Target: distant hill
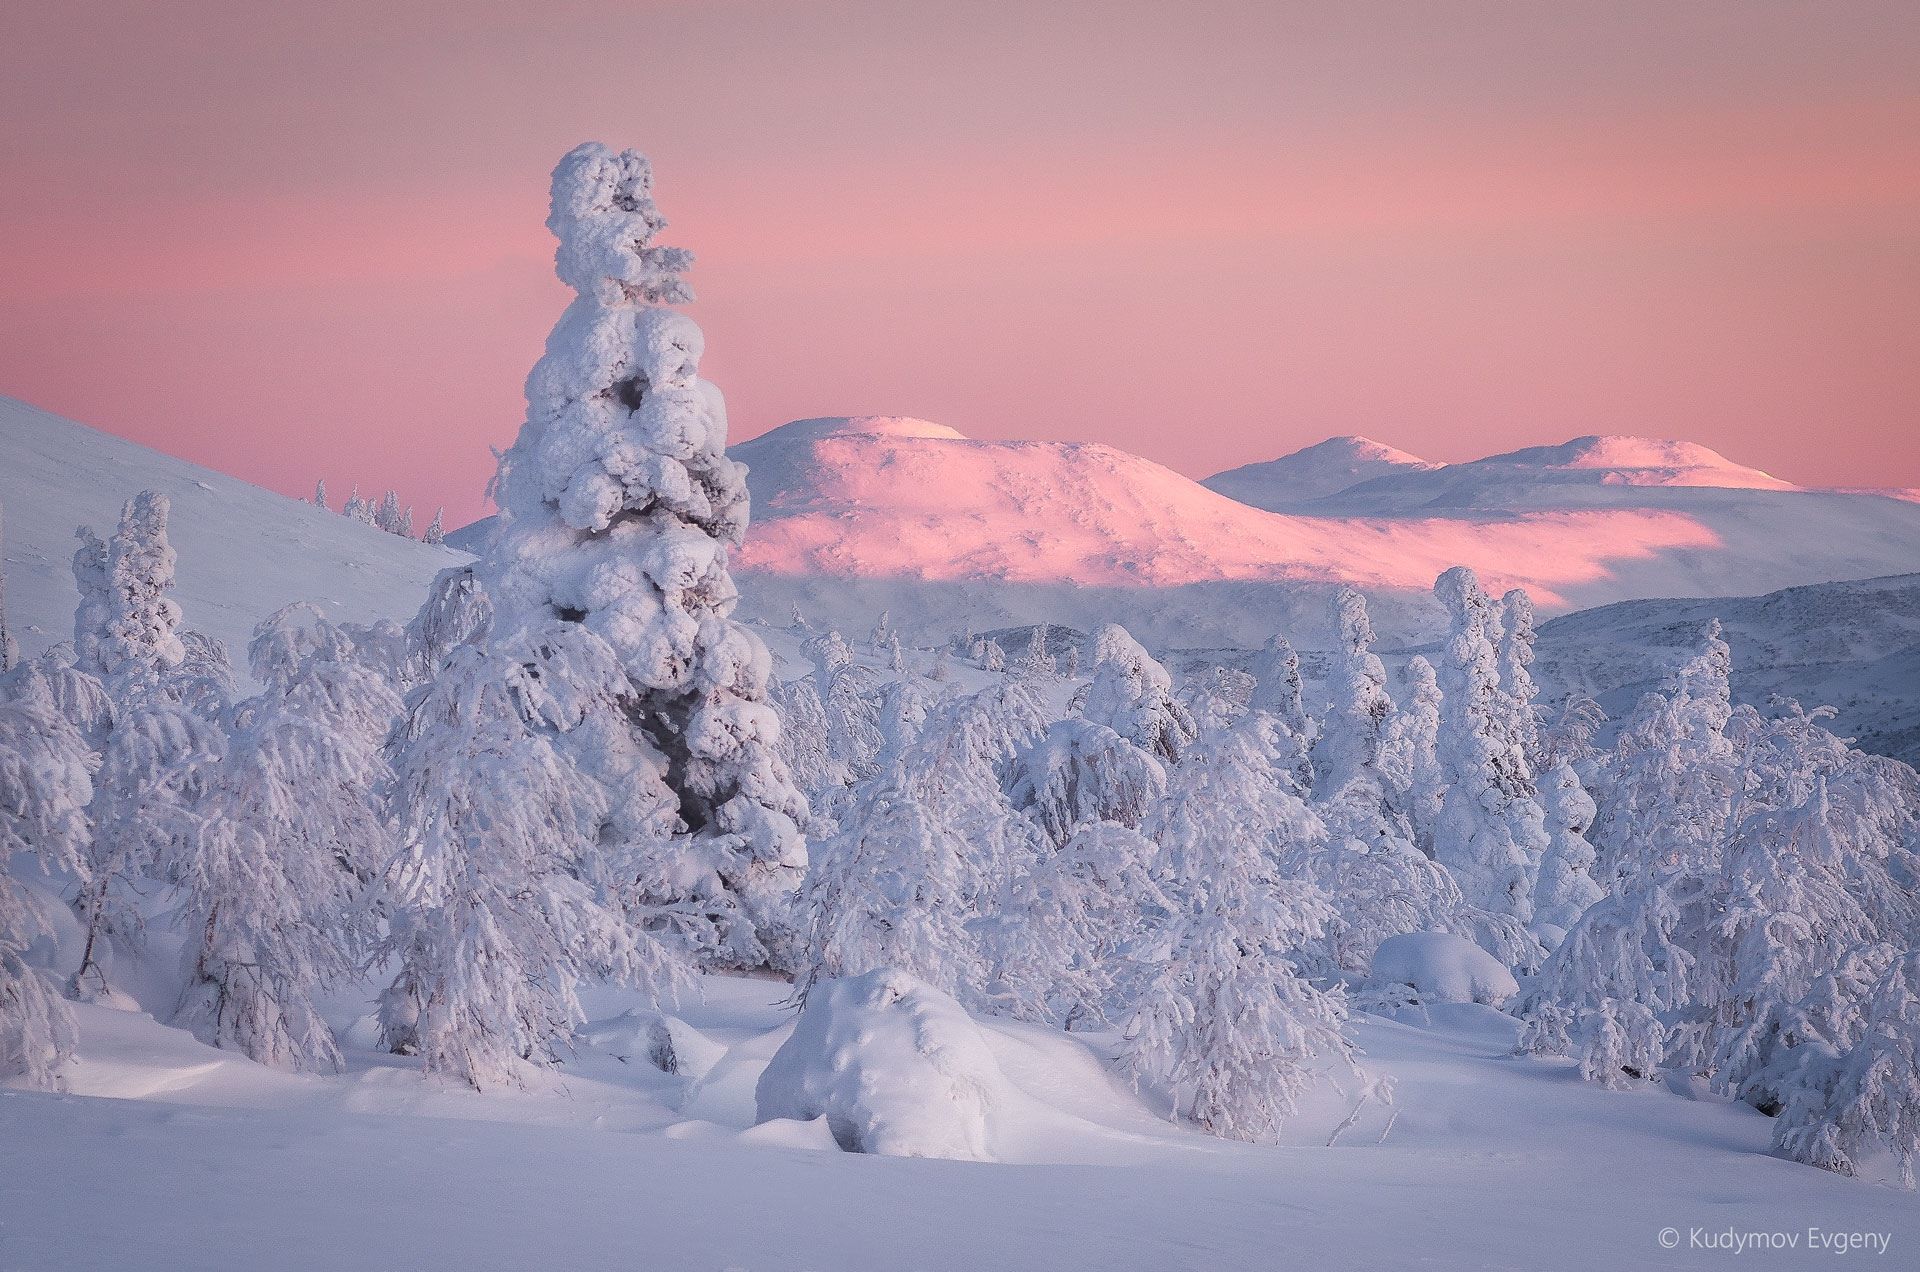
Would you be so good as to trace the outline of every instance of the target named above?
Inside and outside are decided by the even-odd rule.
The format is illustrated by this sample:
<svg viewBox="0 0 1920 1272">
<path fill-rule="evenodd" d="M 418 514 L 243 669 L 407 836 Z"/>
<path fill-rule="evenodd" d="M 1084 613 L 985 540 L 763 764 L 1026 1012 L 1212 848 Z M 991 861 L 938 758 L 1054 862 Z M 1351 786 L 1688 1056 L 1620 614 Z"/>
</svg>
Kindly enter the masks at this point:
<svg viewBox="0 0 1920 1272">
<path fill-rule="evenodd" d="M 453 550 L 422 545 L 0 396 L 0 511 L 4 512 L 7 597 L 14 632 L 29 656 L 69 637 L 77 597 L 71 574 L 75 526 L 88 523 L 104 537 L 116 526 L 123 503 L 145 488 L 159 490 L 172 501 L 170 535 L 179 556 L 176 593 L 188 626 L 223 640 L 237 668 L 244 668 L 252 628 L 265 614 L 297 600 L 317 601 L 334 618 L 355 622 L 412 617 L 436 572 L 466 558 Z"/>
</svg>

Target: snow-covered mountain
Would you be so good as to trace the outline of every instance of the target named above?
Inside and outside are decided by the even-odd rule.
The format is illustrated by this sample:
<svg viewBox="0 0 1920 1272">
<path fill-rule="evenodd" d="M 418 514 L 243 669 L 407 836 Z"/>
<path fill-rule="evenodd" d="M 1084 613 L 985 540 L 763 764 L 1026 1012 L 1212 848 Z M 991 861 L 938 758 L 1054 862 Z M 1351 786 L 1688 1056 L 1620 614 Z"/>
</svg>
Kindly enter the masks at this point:
<svg viewBox="0 0 1920 1272">
<path fill-rule="evenodd" d="M 1708 620 L 1720 618 L 1733 658 L 1732 684 L 1736 699 L 1762 706 L 1775 694 L 1798 698 L 1806 708 L 1825 704 L 1836 708 L 1835 732 L 1857 737 L 1864 749 L 1920 763 L 1920 573 L 1901 576 L 1796 587 L 1754 597 L 1633 601 L 1586 610 L 1551 620 L 1539 630 L 1536 672 L 1544 688 L 1555 693 L 1578 692 L 1594 697 L 1615 720 L 1625 717 L 1643 693 L 1653 689 L 1697 647 Z"/>
<path fill-rule="evenodd" d="M 836 602 L 947 628 L 1044 620 L 1087 626 L 1119 618 L 1162 645 L 1256 645 L 1278 627 L 1313 645 L 1325 590 L 1344 582 L 1371 593 L 1384 629 L 1414 639 L 1431 629 L 1427 587 L 1448 564 L 1473 564 L 1495 589 L 1525 585 L 1548 612 L 1645 597 L 1753 594 L 1793 585 L 1904 572 L 1920 559 L 1920 505 L 1883 495 L 1806 491 L 1688 443 L 1593 437 L 1459 465 L 1437 466 L 1359 439 L 1340 439 L 1214 484 L 1270 492 L 1319 490 L 1356 470 L 1359 483 L 1276 512 L 1237 501 L 1149 461 L 1100 444 L 974 440 L 936 423 L 889 417 L 797 421 L 733 449 L 749 465 L 755 521 L 741 562 L 756 604 L 782 618 L 791 602 L 812 613 Z"/>
<path fill-rule="evenodd" d="M 1394 473 L 1430 471 L 1442 466 L 1362 436 L 1335 436 L 1277 459 L 1250 464 L 1216 474 L 1200 483 L 1213 491 L 1246 504 L 1269 511 L 1288 511 L 1300 505 L 1350 488 L 1358 483 Z"/>
<path fill-rule="evenodd" d="M 158 490 L 172 501 L 170 535 L 179 555 L 176 593 L 188 626 L 223 640 L 237 667 L 243 669 L 252 628 L 266 614 L 296 600 L 318 601 L 336 619 L 355 622 L 412 616 L 434 574 L 465 557 L 454 551 L 413 542 L 0 396 L 0 513 L 4 513 L 7 596 L 14 632 L 28 656 L 69 637 L 76 596 L 71 570 L 75 527 L 86 523 L 105 536 L 117 523 L 123 503 L 144 489 Z"/>
<path fill-rule="evenodd" d="M 1704 491 L 1817 493 L 1733 461 L 1704 446 L 1682 441 L 1623 436 L 1588 436 L 1557 445 L 1531 447 L 1458 464 L 1399 469 L 1369 478 L 1329 495 L 1317 509 L 1324 512 L 1406 515 L 1455 515 L 1471 511 L 1595 507 L 1672 507 L 1703 498 Z"/>
</svg>

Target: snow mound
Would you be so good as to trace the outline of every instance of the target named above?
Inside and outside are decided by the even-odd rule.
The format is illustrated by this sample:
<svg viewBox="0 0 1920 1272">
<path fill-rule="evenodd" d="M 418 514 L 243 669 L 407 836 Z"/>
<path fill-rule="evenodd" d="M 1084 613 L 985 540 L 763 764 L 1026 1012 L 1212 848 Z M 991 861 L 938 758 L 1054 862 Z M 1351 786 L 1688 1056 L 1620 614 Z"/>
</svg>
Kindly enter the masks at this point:
<svg viewBox="0 0 1920 1272">
<path fill-rule="evenodd" d="M 1005 1102 L 1009 1087 L 985 1035 L 953 998 L 909 974 L 890 968 L 814 986 L 792 1033 L 763 1071 L 756 1087 L 757 1121 L 809 1122 L 823 1115 L 842 1150 L 891 1156 L 990 1161 L 987 1127 L 990 1110 Z"/>
<path fill-rule="evenodd" d="M 1463 937 L 1443 932 L 1416 932 L 1394 936 L 1381 943 L 1372 960 L 1371 973 L 1376 982 L 1410 985 L 1426 1002 L 1471 1003 L 1496 1006 L 1519 991 L 1512 973 L 1491 955 Z"/>
</svg>

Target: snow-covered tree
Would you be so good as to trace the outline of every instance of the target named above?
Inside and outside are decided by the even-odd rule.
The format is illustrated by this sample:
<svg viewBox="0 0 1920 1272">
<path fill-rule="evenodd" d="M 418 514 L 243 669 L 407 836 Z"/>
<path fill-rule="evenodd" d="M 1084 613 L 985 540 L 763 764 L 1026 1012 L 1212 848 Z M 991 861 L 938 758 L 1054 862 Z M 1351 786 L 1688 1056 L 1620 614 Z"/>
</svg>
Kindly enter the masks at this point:
<svg viewBox="0 0 1920 1272">
<path fill-rule="evenodd" d="M 815 847 L 803 894 L 809 925 L 802 974 L 795 984 L 801 996 L 817 982 L 887 967 L 902 967 L 957 996 L 976 1000 L 984 977 L 981 952 L 968 924 L 974 913 L 966 885 L 965 841 L 936 822 L 900 763 L 862 786 L 840 832 Z"/>
<path fill-rule="evenodd" d="M 1498 677 L 1499 619 L 1471 569 L 1456 567 L 1441 574 L 1433 589 L 1452 619 L 1445 655 L 1442 703 L 1435 751 L 1446 783 L 1435 831 L 1435 857 L 1452 872 L 1467 900 L 1478 908 L 1525 922 L 1532 921 L 1533 891 L 1548 839 L 1524 749 L 1524 732 Z"/>
<path fill-rule="evenodd" d="M 836 629 L 831 628 L 802 642 L 802 653 L 813 663 L 815 683 L 823 692 L 839 669 L 853 662 L 853 652 L 843 636 Z"/>
<path fill-rule="evenodd" d="M 232 1047 L 263 1063 L 284 1068 L 338 1070 L 341 1058 L 331 1030 L 317 1009 L 315 998 L 358 967 L 373 938 L 370 909 L 360 903 L 361 886 L 390 856 L 382 799 L 391 776 L 381 752 L 388 725 L 400 713 L 400 702 L 386 678 L 353 660 L 351 642 L 311 606 L 293 606 L 268 617 L 257 629 L 251 651 L 252 674 L 267 688 L 237 707 L 225 754 L 210 774 L 201 804 L 202 830 L 174 860 L 169 876 L 186 893 L 182 912 L 186 984 L 174 1019 L 216 1046 Z"/>
<path fill-rule="evenodd" d="M 438 507 L 422 537 L 422 542 L 431 546 L 437 546 L 445 544 L 444 515 L 444 507 Z"/>
<path fill-rule="evenodd" d="M 206 833 L 203 799 L 210 771 L 225 747 L 220 722 L 230 690 L 230 678 L 219 643 L 180 629 L 181 610 L 171 597 L 175 556 L 167 537 L 168 501 L 151 490 L 128 502 L 112 541 L 102 546 L 86 530 L 74 565 L 82 596 L 76 615 L 76 649 L 85 648 L 102 677 L 111 708 L 90 814 L 94 826 L 78 907 L 86 933 L 81 965 L 71 986 L 74 993 L 89 997 L 104 992 L 112 940 L 136 939 L 141 929 L 141 881 L 153 872 L 162 875 Z"/>
<path fill-rule="evenodd" d="M 1048 629 L 1045 623 L 1034 625 L 1025 649 L 1015 663 L 1015 669 L 1018 673 L 1035 677 L 1052 677 L 1057 671 L 1055 659 L 1048 647 Z"/>
<path fill-rule="evenodd" d="M 329 508 L 328 497 L 325 478 L 316 479 L 314 494 L 311 501 L 314 506 L 324 510 Z"/>
<path fill-rule="evenodd" d="M 440 571 L 429 588 L 427 597 L 405 630 L 409 650 L 403 683 L 409 687 L 431 680 L 447 659 L 458 649 L 485 643 L 494 625 L 494 604 L 470 566 L 456 566 Z"/>
<path fill-rule="evenodd" d="M 1110 624 L 1097 630 L 1092 637 L 1094 667 L 1091 680 L 1082 697 L 1079 714 L 1086 720 L 1107 727 L 1162 761 L 1177 761 L 1198 732 L 1194 720 L 1174 698 L 1170 674 L 1121 626 Z"/>
<path fill-rule="evenodd" d="M 74 533 L 80 545 L 72 558 L 72 569 L 79 600 L 75 610 L 73 643 L 75 668 L 103 683 L 108 673 L 101 648 L 112 614 L 108 577 L 108 546 L 88 526 L 79 526 Z"/>
<path fill-rule="evenodd" d="M 1333 601 L 1332 623 L 1336 636 L 1330 667 L 1331 704 L 1314 752 L 1317 785 L 1329 799 L 1350 783 L 1365 782 L 1384 798 L 1388 787 L 1381 773 L 1382 754 L 1394 712 L 1383 665 L 1372 649 L 1375 636 L 1362 595 L 1351 589 L 1342 589 Z"/>
<path fill-rule="evenodd" d="M 1127 1019 L 1119 1062 L 1123 1073 L 1166 1091 L 1175 1114 L 1223 1137 L 1270 1142 L 1312 1083 L 1335 1069 L 1353 1070 L 1353 1051 L 1344 1031 L 1346 1012 L 1341 994 L 1319 990 L 1300 973 L 1300 952 L 1322 943 L 1332 910 L 1318 887 L 1280 875 L 1278 863 L 1290 848 L 1285 836 L 1303 832 L 1309 813 L 1296 797 L 1277 805 L 1256 745 L 1235 730 L 1204 740 L 1176 771 L 1178 782 L 1154 828 L 1172 870 L 1171 897 L 1177 908 L 1166 939 L 1170 951 L 1144 986 Z"/>
<path fill-rule="evenodd" d="M 1161 886 L 1159 846 L 1134 830 L 1114 822 L 1094 821 L 1077 827 L 1055 851 L 1038 853 L 1027 875 L 1014 883 L 1010 894 L 1019 903 L 1007 927 L 997 974 L 1017 987 L 1016 1001 L 1037 1008 L 1031 1014 L 1067 1027 L 1109 1025 L 1115 1012 L 1138 997 L 1144 977 L 1151 974 L 1154 939 L 1175 910 Z"/>
<path fill-rule="evenodd" d="M 1523 589 L 1514 588 L 1502 597 L 1502 630 L 1498 651 L 1498 672 L 1501 688 L 1507 699 L 1510 727 L 1517 737 L 1522 753 L 1531 765 L 1538 765 L 1541 748 L 1541 736 L 1535 700 L 1537 690 L 1530 669 L 1534 660 L 1535 614 L 1531 599 Z"/>
<path fill-rule="evenodd" d="M 524 1061 L 552 1062 L 566 1049 L 581 1015 L 575 987 L 585 976 L 637 981 L 658 993 L 674 989 L 683 975 L 683 947 L 660 931 L 658 910 L 639 923 L 601 861 L 597 836 L 611 818 L 606 784 L 563 757 L 555 740 L 575 734 L 585 718 L 613 714 L 633 692 L 624 666 L 613 649 L 580 624 L 555 623 L 513 634 L 488 648 L 460 646 L 411 705 L 398 765 L 395 804 L 401 850 L 383 874 L 394 912 L 382 955 L 395 960 L 399 971 L 381 1001 L 382 1038 L 389 1049 L 421 1056 L 425 1069 L 481 1088 L 518 1082 Z"/>
<path fill-rule="evenodd" d="M 1152 755 L 1104 725 L 1080 718 L 1060 720 L 1016 756 L 1008 790 L 1014 805 L 1026 811 L 1057 844 L 1064 844 L 1078 828 L 1096 823 L 1113 823 L 1136 831 L 1166 793 L 1166 767 Z"/>
<path fill-rule="evenodd" d="M 1732 713 L 1730 689 L 1730 652 L 1715 621 L 1709 624 L 1700 647 L 1658 693 L 1645 696 L 1623 728 L 1607 768 L 1591 840 L 1601 856 L 1597 874 L 1605 887 L 1616 888 L 1678 862 L 1706 871 L 1714 867 L 1725 825 L 1733 813 L 1740 780 L 1737 753 L 1726 732 Z"/>
<path fill-rule="evenodd" d="M 903 966 L 972 1005 L 990 1005 L 992 969 L 1002 950 L 1002 934 L 980 931 L 981 916 L 1003 912 L 1002 894 L 1009 881 L 1027 872 L 1042 849 L 1039 832 L 1006 802 L 996 770 L 1029 728 L 1030 692 L 1010 685 L 946 704 L 918 730 L 889 729 L 877 772 L 858 786 L 839 833 L 817 849 L 803 895 L 809 926 L 799 992 L 822 979 L 866 972 L 882 966 Z"/>
<path fill-rule="evenodd" d="M 80 733 L 59 713 L 41 680 L 22 680 L 0 704 L 0 1081 L 48 1089 L 58 1085 L 60 1068 L 72 1053 L 75 1037 L 72 1016 L 51 980 L 32 958 L 33 945 L 52 931 L 42 897 L 11 876 L 6 864 L 20 854 L 28 855 L 49 876 L 85 877 L 89 828 L 86 815 L 95 758 Z"/>
<path fill-rule="evenodd" d="M 743 468 L 726 456 L 726 419 L 720 394 L 697 374 L 704 341 L 697 324 L 670 306 L 693 299 L 682 278 L 691 254 L 653 241 L 665 224 L 652 198 L 652 169 L 644 156 L 588 143 L 569 153 L 555 169 L 548 226 L 558 238 L 557 273 L 576 292 L 528 381 L 528 419 L 499 467 L 501 522 L 482 568 L 508 631 L 559 621 L 582 624 L 616 650 L 631 687 L 626 718 L 665 761 L 664 779 L 680 802 L 686 873 L 719 880 L 733 913 L 719 917 L 723 945 L 713 957 L 741 965 L 790 961 L 791 900 L 805 862 L 805 803 L 777 753 L 778 720 L 765 698 L 770 659 L 758 638 L 730 617 L 738 599 L 726 558 L 744 540 L 749 506 Z"/>
<path fill-rule="evenodd" d="M 1428 857 L 1434 856 L 1434 842 L 1447 781 L 1438 759 L 1437 748 L 1442 697 L 1433 667 L 1422 655 L 1411 657 L 1404 671 L 1406 700 L 1391 722 L 1382 763 L 1412 830 L 1416 847 Z"/>
<path fill-rule="evenodd" d="M 376 507 L 372 502 L 361 497 L 356 484 L 350 491 L 349 499 L 342 506 L 341 515 L 370 526 L 375 525 L 376 515 Z"/>
<path fill-rule="evenodd" d="M 1887 951 L 1880 959 L 1886 968 L 1857 1001 L 1844 1028 L 1830 1031 L 1834 1038 L 1811 1038 L 1790 1096 L 1774 1130 L 1773 1151 L 1792 1159 L 1847 1175 L 1857 1174 L 1862 1160 L 1879 1151 L 1892 1153 L 1905 1187 L 1915 1187 L 1916 1163 L 1920 1161 L 1920 951 Z"/>
<path fill-rule="evenodd" d="M 1255 685 L 1248 707 L 1271 714 L 1298 736 L 1310 737 L 1314 726 L 1304 706 L 1302 680 L 1298 655 L 1286 638 L 1276 635 L 1270 638 L 1255 662 L 1253 672 Z"/>
<path fill-rule="evenodd" d="M 983 670 L 990 672 L 1004 672 L 1007 667 L 1007 658 L 1004 648 L 991 638 L 986 638 L 979 642 L 976 660 Z"/>
<path fill-rule="evenodd" d="M 1605 895 L 1593 876 L 1596 853 L 1584 835 L 1594 822 L 1595 806 L 1570 763 L 1561 762 L 1545 773 L 1540 783 L 1540 796 L 1548 839 L 1534 893 L 1534 925 L 1550 946 L 1557 943 L 1585 910 Z"/>
</svg>

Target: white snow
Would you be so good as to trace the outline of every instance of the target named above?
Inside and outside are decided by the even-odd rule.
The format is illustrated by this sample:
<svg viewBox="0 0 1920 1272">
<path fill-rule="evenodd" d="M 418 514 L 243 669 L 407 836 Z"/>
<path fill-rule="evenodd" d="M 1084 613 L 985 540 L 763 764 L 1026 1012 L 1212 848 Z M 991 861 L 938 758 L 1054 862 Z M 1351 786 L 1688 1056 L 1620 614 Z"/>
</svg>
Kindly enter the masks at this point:
<svg viewBox="0 0 1920 1272">
<path fill-rule="evenodd" d="M 787 1119 L 805 1123 L 824 1116 L 836 1142 L 848 1152 L 990 1161 L 988 1119 L 1007 1102 L 1006 1082 L 981 1030 L 954 999 L 906 972 L 881 969 L 858 976 L 815 984 L 789 1038 L 774 1055 L 756 1085 L 757 1121 Z"/>
<path fill-rule="evenodd" d="M 155 490 L 171 499 L 170 536 L 179 558 L 176 592 L 186 627 L 220 638 L 244 676 L 245 652 L 254 626 L 266 615 L 296 600 L 316 602 L 333 622 L 367 623 L 380 618 L 407 619 L 416 609 L 436 572 L 466 559 L 462 553 L 413 542 L 56 416 L 10 398 L 0 397 L 0 506 L 5 509 L 7 597 L 15 633 L 28 657 L 70 637 L 76 596 L 71 567 L 75 526 L 87 523 L 104 536 L 117 524 L 123 504 L 145 489 Z"/>
<path fill-rule="evenodd" d="M 1425 1003 L 1474 1003 L 1497 1007 L 1519 991 L 1512 973 L 1490 954 L 1460 936 L 1443 932 L 1414 932 L 1393 936 L 1382 942 L 1372 958 L 1371 973 L 1375 982 L 1411 986 Z"/>
<path fill-rule="evenodd" d="M 330 1269 L 362 1266 L 491 1269 L 610 1266 L 671 1270 L 1050 1268 L 1069 1272 L 1272 1267 L 1277 1256 L 1307 1268 L 1535 1268 L 1724 1268 L 1726 1255 L 1685 1248 L 1691 1229 L 1799 1232 L 1799 1249 L 1755 1252 L 1740 1261 L 1758 1267 L 1826 1266 L 1807 1255 L 1806 1228 L 1887 1234 L 1894 1255 L 1920 1248 L 1920 1211 L 1910 1195 L 1766 1157 L 1769 1119 L 1718 1099 L 1657 1089 L 1615 1094 L 1578 1081 L 1571 1063 L 1513 1059 L 1514 1022 L 1480 1007 L 1434 1005 L 1420 1026 L 1363 1018 L 1357 1037 L 1370 1065 L 1396 1080 L 1398 1118 L 1355 1126 L 1326 1149 L 1338 1109 L 1276 1146 L 1243 1145 L 1182 1131 L 1147 1115 L 1083 1045 L 1056 1031 L 997 1022 L 982 1030 L 1003 1073 L 1028 1099 L 996 1143 L 999 1164 L 845 1155 L 807 1123 L 754 1124 L 753 1084 L 789 1027 L 772 981 L 708 978 L 705 1001 L 684 1008 L 686 1020 L 729 1050 L 702 1085 L 586 1050 L 549 1089 L 481 1095 L 423 1080 L 408 1061 L 354 1050 L 341 1077 L 287 1076 L 210 1049 L 140 1013 L 80 1006 L 82 1049 L 68 1096 L 0 1090 L 0 1145 L 33 1168 L 0 1170 L 0 1267 L 75 1269 Z M 1661 1249 L 1664 1227 L 1680 1233 L 1681 1249 Z M 608 1019 L 633 1005 L 597 1004 Z"/>
</svg>

